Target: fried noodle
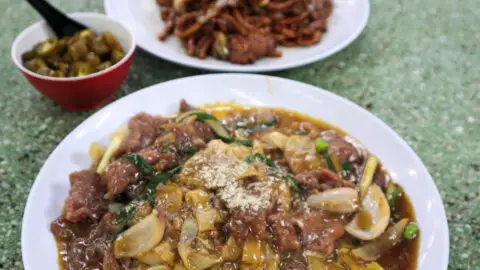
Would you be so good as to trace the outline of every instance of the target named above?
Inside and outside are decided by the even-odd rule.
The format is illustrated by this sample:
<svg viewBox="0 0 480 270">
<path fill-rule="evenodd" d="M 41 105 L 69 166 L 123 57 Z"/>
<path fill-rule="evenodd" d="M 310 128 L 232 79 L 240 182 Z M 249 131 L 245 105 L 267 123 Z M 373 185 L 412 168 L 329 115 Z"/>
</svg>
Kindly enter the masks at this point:
<svg viewBox="0 0 480 270">
<path fill-rule="evenodd" d="M 332 12 L 332 0 L 156 0 L 161 7 L 161 19 L 165 22 L 165 26 L 158 38 L 163 41 L 173 34 L 180 39 L 188 55 L 203 59 L 209 55 L 238 64 L 250 64 L 263 57 L 278 57 L 282 55 L 277 50 L 277 45 L 290 47 L 303 46 L 310 46 L 319 42 L 327 29 L 327 20 Z"/>
</svg>

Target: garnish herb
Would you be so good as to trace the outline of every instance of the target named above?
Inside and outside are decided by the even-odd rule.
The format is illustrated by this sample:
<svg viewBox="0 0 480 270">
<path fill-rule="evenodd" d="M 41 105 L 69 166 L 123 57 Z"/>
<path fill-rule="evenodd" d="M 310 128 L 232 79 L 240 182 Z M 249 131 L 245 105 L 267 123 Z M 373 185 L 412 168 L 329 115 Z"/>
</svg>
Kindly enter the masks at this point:
<svg viewBox="0 0 480 270">
<path fill-rule="evenodd" d="M 200 111 L 190 111 L 180 115 L 176 118 L 176 122 L 179 123 L 191 116 L 195 116 L 197 120 L 201 121 L 208 120 L 214 120 L 218 121 L 218 119 L 214 116 L 206 112 Z"/>
<path fill-rule="evenodd" d="M 135 212 L 136 208 L 136 206 L 140 204 L 140 199 L 142 198 L 139 198 L 132 201 L 126 205 L 117 213 L 116 218 L 116 219 L 119 229 L 115 236 L 113 237 L 113 241 L 114 240 L 124 231 L 127 226 L 129 221 L 133 216 Z"/>
<path fill-rule="evenodd" d="M 147 187 L 145 193 L 144 193 L 124 206 L 116 215 L 116 219 L 119 226 L 119 230 L 112 240 L 115 240 L 118 236 L 118 235 L 124 231 L 135 212 L 137 206 L 143 203 L 148 202 L 153 208 L 154 204 L 155 191 L 158 185 L 163 183 L 180 171 L 180 167 L 176 167 L 164 173 L 159 173 L 152 177 L 152 179 L 148 182 Z"/>
<path fill-rule="evenodd" d="M 237 121 L 232 124 L 233 128 L 238 129 L 242 129 L 248 132 L 252 133 L 261 131 L 265 130 L 274 126 L 278 123 L 278 120 L 275 116 L 272 121 L 265 123 L 258 124 L 252 127 L 247 127 L 244 122 L 239 122 Z"/>
<path fill-rule="evenodd" d="M 252 163 L 255 160 L 257 160 L 264 163 L 268 166 L 270 167 L 274 167 L 276 166 L 274 162 L 269 158 L 259 153 L 255 153 L 250 155 L 246 158 L 246 162 L 248 163 Z"/>
<path fill-rule="evenodd" d="M 352 241 L 352 245 L 356 247 L 359 246 L 360 246 L 361 242 L 359 239 L 355 238 L 353 238 Z"/>
<path fill-rule="evenodd" d="M 203 122 L 209 126 L 212 130 L 220 139 L 226 143 L 236 143 L 250 147 L 253 146 L 253 142 L 250 140 L 240 140 L 232 138 L 228 131 L 220 121 L 214 116 L 208 113 L 200 111 L 191 111 L 181 115 L 177 117 L 176 122 L 180 122 L 187 118 L 191 116 L 195 116 L 198 120 Z"/>
<path fill-rule="evenodd" d="M 131 153 L 129 153 L 124 155 L 121 157 L 131 162 L 142 174 L 147 176 L 153 174 L 154 171 L 152 166 L 141 156 L 137 154 Z"/>
<path fill-rule="evenodd" d="M 159 173 L 154 176 L 153 177 L 148 183 L 147 186 L 146 194 L 148 202 L 149 202 L 152 207 L 154 206 L 154 197 L 156 189 L 159 184 L 162 184 L 174 175 L 180 171 L 180 167 L 178 166 L 164 173 Z"/>
<path fill-rule="evenodd" d="M 220 139 L 226 143 L 235 143 L 249 147 L 252 147 L 253 145 L 253 141 L 251 140 L 241 140 L 230 138 L 222 137 L 218 135 Z"/>
<path fill-rule="evenodd" d="M 333 171 L 333 172 L 337 173 L 337 170 L 336 170 L 333 162 L 328 150 L 329 146 L 328 144 L 323 138 L 319 137 L 318 137 L 315 142 L 316 151 L 324 156 L 325 160 L 326 159 L 329 170 Z"/>
<path fill-rule="evenodd" d="M 183 150 L 183 154 L 184 153 L 188 155 L 191 155 L 195 153 L 197 150 L 197 149 L 194 144 L 188 143 L 190 144 L 187 144 Z"/>
<path fill-rule="evenodd" d="M 390 182 L 387 187 L 386 191 L 387 199 L 389 203 L 390 207 L 393 213 L 395 210 L 396 206 L 398 202 L 402 196 L 402 191 L 401 187 L 391 182 Z"/>
<path fill-rule="evenodd" d="M 341 162 L 341 165 L 342 170 L 341 174 L 343 178 L 345 178 L 349 176 L 352 173 L 353 169 L 353 165 L 352 163 L 348 161 Z"/>
<path fill-rule="evenodd" d="M 270 174 L 273 176 L 286 179 L 288 181 L 289 185 L 294 192 L 295 196 L 297 196 L 300 194 L 301 190 L 300 186 L 297 184 L 295 178 L 291 175 L 285 172 L 284 172 L 279 168 L 276 165 L 271 159 L 259 153 L 255 153 L 248 156 L 245 161 L 250 164 L 251 163 L 255 160 L 265 163 L 271 169 Z"/>
</svg>

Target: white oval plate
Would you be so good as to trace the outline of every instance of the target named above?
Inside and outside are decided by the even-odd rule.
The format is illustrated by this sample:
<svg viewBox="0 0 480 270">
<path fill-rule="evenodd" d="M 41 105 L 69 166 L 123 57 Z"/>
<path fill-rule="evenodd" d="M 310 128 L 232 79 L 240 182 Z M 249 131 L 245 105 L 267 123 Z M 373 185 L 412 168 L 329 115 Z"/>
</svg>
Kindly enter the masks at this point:
<svg viewBox="0 0 480 270">
<path fill-rule="evenodd" d="M 310 47 L 286 48 L 280 48 L 283 54 L 281 58 L 264 58 L 253 64 L 245 65 L 233 64 L 225 61 L 221 61 L 211 57 L 203 60 L 186 55 L 182 45 L 176 37 L 172 36 L 168 38 L 166 42 L 159 41 L 157 37 L 165 26 L 160 17 L 160 9 L 155 0 L 104 0 L 104 7 L 106 14 L 126 24 L 135 33 L 138 46 L 154 55 L 169 61 L 183 65 L 207 70 L 241 72 L 262 72 L 286 69 L 304 65 L 323 59 L 343 49 L 359 36 L 367 23 L 370 10 L 369 0 L 333 0 L 334 4 L 333 12 L 328 22 L 328 31 L 323 37 L 320 43 Z"/>
<path fill-rule="evenodd" d="M 70 186 L 68 176 L 71 171 L 86 169 L 90 166 L 89 147 L 93 141 L 108 145 L 110 134 L 123 125 L 135 114 L 142 111 L 153 114 L 171 115 L 176 111 L 180 99 L 185 98 L 194 105 L 209 103 L 234 101 L 240 104 L 259 106 L 281 107 L 297 111 L 323 119 L 341 128 L 360 140 L 373 153 L 377 155 L 392 175 L 404 188 L 412 200 L 421 232 L 420 236 L 419 269 L 431 269 L 440 270 L 447 269 L 449 250 L 449 243 L 447 221 L 442 201 L 434 182 L 419 158 L 403 139 L 383 122 L 362 108 L 343 98 L 321 89 L 305 84 L 286 79 L 258 75 L 224 74 L 191 77 L 175 80 L 155 85 L 127 96 L 107 106 L 87 119 L 69 134 L 51 154 L 38 175 L 30 193 L 25 210 L 22 228 L 22 252 L 25 269 L 57 269 L 57 251 L 54 238 L 49 229 L 50 222 L 59 216 Z"/>
</svg>

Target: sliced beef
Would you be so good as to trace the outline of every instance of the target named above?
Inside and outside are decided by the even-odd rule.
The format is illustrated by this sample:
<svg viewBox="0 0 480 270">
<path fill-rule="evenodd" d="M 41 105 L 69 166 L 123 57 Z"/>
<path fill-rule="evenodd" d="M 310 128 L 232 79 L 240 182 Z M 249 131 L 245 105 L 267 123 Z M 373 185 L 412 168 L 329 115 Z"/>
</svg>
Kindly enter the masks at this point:
<svg viewBox="0 0 480 270">
<path fill-rule="evenodd" d="M 373 178 L 373 182 L 383 189 L 386 189 L 388 184 L 390 181 L 391 180 L 388 171 L 387 172 L 383 166 L 384 165 L 378 165 L 377 168 Z"/>
<path fill-rule="evenodd" d="M 128 200 L 132 200 L 136 198 L 141 195 L 145 190 L 147 186 L 147 182 L 145 179 L 144 181 L 140 180 L 139 182 L 132 184 L 128 185 L 128 186 L 124 192 L 124 194 Z"/>
<path fill-rule="evenodd" d="M 281 255 L 281 259 L 280 270 L 325 270 L 323 269 L 313 269 L 311 266 L 309 269 L 307 260 L 304 255 L 302 249 L 297 249 L 296 251 L 287 253 Z"/>
<path fill-rule="evenodd" d="M 245 64 L 253 63 L 254 62 L 261 57 L 273 55 L 275 51 L 276 43 L 273 37 L 270 34 L 255 32 L 251 33 L 247 36 L 236 35 L 232 37 L 229 48 L 230 56 L 230 60 L 232 63 Z"/>
<path fill-rule="evenodd" d="M 209 127 L 202 123 L 197 121 L 192 124 L 173 124 L 171 125 L 175 140 L 174 144 L 177 151 L 180 155 L 190 155 L 194 152 L 205 148 L 207 143 L 215 137 Z"/>
<path fill-rule="evenodd" d="M 96 227 L 96 224 L 90 221 L 78 222 L 71 222 L 67 220 L 63 215 L 52 222 L 50 226 L 51 231 L 58 241 L 65 242 L 69 242 L 74 240 L 75 238 L 88 236 L 90 232 Z"/>
<path fill-rule="evenodd" d="M 193 124 L 193 128 L 195 131 L 195 135 L 200 138 L 206 143 L 207 143 L 211 140 L 215 139 L 215 136 L 210 127 L 204 123 L 200 121 L 195 121 Z M 183 99 L 180 102 L 179 109 L 179 113 L 183 113 L 195 110 L 196 108 L 193 106 L 189 104 Z"/>
<path fill-rule="evenodd" d="M 103 234 L 113 235 L 117 233 L 120 228 L 116 220 L 116 214 L 111 212 L 107 212 L 102 218 L 99 224 L 96 228 L 96 234 L 100 235 Z"/>
<path fill-rule="evenodd" d="M 183 113 L 188 112 L 196 109 L 195 108 L 195 107 L 187 103 L 185 99 L 183 99 L 180 101 L 179 108 L 179 113 Z"/>
<path fill-rule="evenodd" d="M 178 165 L 179 161 L 178 156 L 172 151 L 170 151 L 165 153 L 161 153 L 161 157 L 159 161 L 159 162 L 156 163 L 154 167 L 156 171 L 163 172 L 173 168 Z"/>
<path fill-rule="evenodd" d="M 161 136 L 157 137 L 154 142 L 150 145 L 140 149 L 137 153 L 154 166 L 155 170 L 162 172 L 171 169 L 179 163 L 182 157 L 186 157 L 190 156 L 197 151 L 205 148 L 207 142 L 214 138 L 214 136 L 210 129 L 202 123 L 198 121 L 192 124 L 174 123 L 169 123 Z M 129 185 L 135 184 L 141 179 L 141 175 L 137 168 L 128 161 L 120 158 L 108 165 L 102 175 L 102 180 L 107 186 L 107 193 L 105 198 L 110 199 L 114 196 L 125 191 Z"/>
<path fill-rule="evenodd" d="M 69 195 L 65 202 L 65 217 L 68 221 L 77 222 L 88 218 L 95 219 L 99 219 L 106 210 L 106 203 L 103 197 L 106 190 L 105 186 L 101 181 L 100 177 L 96 172 L 88 170 L 75 172 L 70 175 L 70 180 L 71 188 L 69 192 Z"/>
<path fill-rule="evenodd" d="M 111 245 L 111 236 L 116 230 L 114 223 L 114 214 L 107 213 L 99 223 L 91 220 L 81 222 L 73 223 L 62 217 L 61 217 L 51 223 L 51 230 L 60 244 L 60 249 L 64 251 L 60 253 L 61 259 L 64 264 L 64 269 L 69 270 L 86 269 L 84 270 L 105 269 L 110 269 L 114 270 L 122 268 L 113 255 Z"/>
<path fill-rule="evenodd" d="M 106 252 L 103 258 L 103 270 L 120 270 L 122 269 L 121 266 L 116 259 L 112 251 L 111 250 L 108 252 Z"/>
<path fill-rule="evenodd" d="M 295 224 L 290 215 L 283 213 L 278 213 L 269 216 L 268 221 L 273 230 L 273 234 L 275 235 L 275 241 L 280 251 L 285 252 L 294 251 L 300 247 L 300 242 L 296 231 Z"/>
<path fill-rule="evenodd" d="M 316 189 L 321 191 L 328 190 L 333 188 L 346 187 L 350 187 L 354 188 L 356 186 L 352 183 L 342 179 L 336 174 L 329 170 L 325 169 L 318 169 L 316 170 L 310 171 L 302 173 L 296 175 L 296 182 L 304 187 L 308 190 L 312 189 Z"/>
<path fill-rule="evenodd" d="M 154 145 L 157 150 L 159 154 L 159 160 L 155 163 L 154 167 L 156 171 L 163 172 L 172 168 L 178 164 L 179 160 L 175 146 L 175 133 L 171 132 L 167 132 L 155 140 Z"/>
<path fill-rule="evenodd" d="M 263 240 L 267 239 L 269 234 L 267 230 L 267 223 L 266 218 L 267 216 L 265 211 L 261 211 L 258 213 L 242 210 L 233 210 L 230 220 L 227 224 L 226 228 L 239 244 L 243 244 L 247 238 L 253 237 L 257 239 Z"/>
<path fill-rule="evenodd" d="M 271 34 L 265 33 L 255 32 L 248 34 L 248 38 L 250 41 L 251 47 L 251 51 L 257 58 L 257 59 L 265 56 L 269 56 L 273 54 L 275 50 L 276 44 L 275 40 Z"/>
<path fill-rule="evenodd" d="M 200 138 L 206 143 L 207 143 L 211 140 L 215 139 L 216 138 L 215 135 L 209 126 L 202 122 L 198 121 L 197 121 L 193 123 L 196 134 L 199 138 Z"/>
<path fill-rule="evenodd" d="M 175 146 L 177 150 L 180 154 L 186 155 L 190 155 L 194 152 L 201 149 L 205 148 L 206 144 L 204 140 L 196 136 L 196 133 L 192 126 L 182 125 L 184 124 L 178 124 L 173 130 L 175 137 Z"/>
<path fill-rule="evenodd" d="M 333 130 L 329 130 L 327 131 L 322 131 L 321 135 L 328 143 L 330 148 L 336 156 L 340 162 L 348 161 L 354 163 L 360 163 L 363 161 L 364 157 L 357 149 L 355 146 L 345 140 L 345 137 Z"/>
<path fill-rule="evenodd" d="M 275 148 L 269 148 L 271 149 L 266 148 L 264 151 L 265 155 L 275 162 L 276 165 L 284 171 L 290 173 L 291 173 L 291 171 L 288 164 L 288 161 L 285 159 L 283 151 L 279 149 Z"/>
<path fill-rule="evenodd" d="M 138 154 L 144 158 L 149 164 L 153 165 L 157 163 L 161 160 L 162 156 L 161 154 L 162 150 L 158 147 L 154 145 L 155 146 L 150 146 L 139 151 Z"/>
<path fill-rule="evenodd" d="M 333 251 L 335 247 L 335 242 L 344 235 L 344 225 L 342 222 L 327 216 L 321 212 L 299 212 L 290 214 L 282 213 L 273 214 L 268 217 L 268 221 L 273 230 L 276 243 L 280 251 L 285 252 L 289 252 L 297 250 L 302 245 L 305 249 L 323 253 L 325 256 L 329 256 Z"/>
<path fill-rule="evenodd" d="M 157 136 L 159 135 L 161 125 L 169 122 L 171 119 L 159 117 L 155 117 L 151 115 L 144 113 L 139 113 L 130 119 L 128 123 L 129 133 L 123 142 L 121 147 L 118 153 L 119 155 L 125 153 L 136 152 L 152 144 Z"/>
<path fill-rule="evenodd" d="M 140 178 L 140 174 L 138 170 L 132 163 L 125 159 L 118 159 L 107 166 L 105 170 L 102 175 L 102 182 L 107 185 L 107 193 L 104 198 L 110 199 L 126 190 L 128 185 L 136 183 Z"/>
<path fill-rule="evenodd" d="M 132 189 L 137 190 L 136 185 L 138 181 L 143 177 L 135 166 L 128 160 L 120 158 L 108 165 L 102 175 L 102 181 L 107 185 L 108 191 L 106 198 L 110 199 L 114 196 L 125 191 L 133 185 Z M 164 153 L 162 145 L 151 145 L 141 150 L 137 153 L 141 156 L 158 171 L 164 171 L 173 167 L 177 162 L 176 157 L 174 153 Z"/>
<path fill-rule="evenodd" d="M 297 213 L 292 217 L 299 229 L 302 244 L 306 249 L 322 253 L 327 257 L 332 254 L 335 248 L 335 242 L 344 235 L 344 223 L 335 219 L 331 219 L 320 212 L 314 212 L 306 213 Z"/>
</svg>

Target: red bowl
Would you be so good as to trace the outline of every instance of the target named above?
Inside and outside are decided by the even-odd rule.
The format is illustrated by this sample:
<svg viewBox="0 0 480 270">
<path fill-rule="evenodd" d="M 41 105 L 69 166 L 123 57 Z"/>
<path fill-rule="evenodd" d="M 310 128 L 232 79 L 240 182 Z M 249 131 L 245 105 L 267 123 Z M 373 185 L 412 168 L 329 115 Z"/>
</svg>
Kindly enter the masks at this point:
<svg viewBox="0 0 480 270">
<path fill-rule="evenodd" d="M 125 51 L 127 55 L 121 61 L 106 70 L 86 76 L 71 78 L 58 78 L 43 76 L 35 73 L 29 70 L 24 67 L 20 56 L 25 52 L 32 49 L 34 45 L 47 39 L 55 35 L 44 21 L 37 23 L 27 28 L 17 37 L 12 46 L 12 60 L 31 84 L 40 92 L 67 110 L 77 111 L 93 109 L 109 101 L 113 96 L 116 90 L 121 86 L 125 79 L 131 65 L 135 49 L 135 37 L 127 27 L 120 23 L 102 14 L 92 13 L 73 13 L 68 16 L 73 18 L 86 25 L 98 33 L 105 32 L 110 32 L 114 34 Z"/>
</svg>

